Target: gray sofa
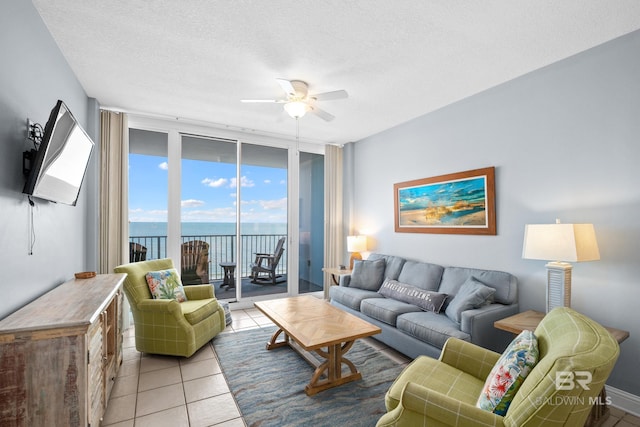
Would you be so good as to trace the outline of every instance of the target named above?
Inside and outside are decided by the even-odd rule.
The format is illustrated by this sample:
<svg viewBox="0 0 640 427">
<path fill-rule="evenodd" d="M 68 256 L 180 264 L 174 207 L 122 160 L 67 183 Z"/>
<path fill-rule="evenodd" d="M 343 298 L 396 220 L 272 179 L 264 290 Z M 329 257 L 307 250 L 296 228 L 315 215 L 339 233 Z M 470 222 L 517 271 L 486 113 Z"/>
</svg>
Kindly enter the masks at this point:
<svg viewBox="0 0 640 427">
<path fill-rule="evenodd" d="M 372 253 L 367 260 L 356 262 L 352 274 L 341 276 L 340 285 L 330 287 L 331 304 L 381 327 L 382 333 L 373 337 L 412 358 L 422 354 L 437 358 L 448 337 L 455 337 L 501 353 L 513 338 L 511 334 L 494 328 L 493 323 L 497 320 L 518 313 L 517 278 L 505 272 L 457 267 L 444 267 L 439 265 L 409 260 L 400 257 Z"/>
</svg>

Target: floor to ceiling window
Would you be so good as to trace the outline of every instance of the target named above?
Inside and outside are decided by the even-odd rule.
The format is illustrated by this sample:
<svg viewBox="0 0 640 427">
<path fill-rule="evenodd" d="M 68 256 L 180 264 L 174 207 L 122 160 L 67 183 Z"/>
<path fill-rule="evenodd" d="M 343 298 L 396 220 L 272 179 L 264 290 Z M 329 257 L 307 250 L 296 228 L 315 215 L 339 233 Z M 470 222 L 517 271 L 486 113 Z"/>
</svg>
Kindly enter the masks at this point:
<svg viewBox="0 0 640 427">
<path fill-rule="evenodd" d="M 185 284 L 211 283 L 219 300 L 247 300 L 269 298 L 275 295 L 291 295 L 322 290 L 324 207 L 324 158 L 321 146 L 296 155 L 297 144 L 273 139 L 267 144 L 240 141 L 241 138 L 222 138 L 168 126 L 159 131 L 155 122 L 144 131 L 134 126 L 130 129 L 129 191 L 130 248 L 132 260 L 172 257 Z"/>
<path fill-rule="evenodd" d="M 167 218 L 168 196 L 168 138 L 166 133 L 148 131 L 135 129 L 131 129 L 129 133 L 129 176 L 128 197 L 129 237 L 130 261 L 136 261 L 148 259 L 159 259 L 167 256 Z"/>
</svg>

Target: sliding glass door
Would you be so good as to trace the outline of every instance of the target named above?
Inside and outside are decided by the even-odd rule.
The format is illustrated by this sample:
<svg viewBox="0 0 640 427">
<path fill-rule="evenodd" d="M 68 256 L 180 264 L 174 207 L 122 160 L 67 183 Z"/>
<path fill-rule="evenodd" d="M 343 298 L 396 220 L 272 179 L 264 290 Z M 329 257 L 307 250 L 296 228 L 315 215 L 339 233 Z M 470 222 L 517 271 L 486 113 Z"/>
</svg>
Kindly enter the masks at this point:
<svg viewBox="0 0 640 427">
<path fill-rule="evenodd" d="M 211 283 L 215 286 L 216 296 L 222 299 L 235 299 L 235 273 L 237 238 L 237 220 L 235 183 L 237 172 L 237 142 L 228 140 L 190 136 L 182 136 L 181 158 L 180 213 L 181 228 L 180 239 L 180 248 L 182 280 L 185 285 Z"/>
<path fill-rule="evenodd" d="M 241 149 L 241 168 L 238 191 L 240 201 L 242 269 L 243 284 L 241 298 L 277 294 L 287 294 L 290 281 L 287 268 L 289 256 L 288 221 L 288 153 L 287 149 L 263 146 L 243 142 Z"/>
<path fill-rule="evenodd" d="M 231 300 L 273 294 L 284 294 L 288 293 L 287 263 L 287 150 L 220 139 L 184 135 L 181 139 L 181 244 L 180 248 L 183 284 L 212 283 L 218 298 Z"/>
<path fill-rule="evenodd" d="M 297 152 L 298 145 L 274 139 L 259 143 L 205 136 L 196 131 L 188 132 L 152 120 L 140 129 L 130 128 L 129 186 L 130 261 L 172 257 L 185 285 L 206 283 L 213 284 L 218 299 L 241 300 L 264 299 L 279 295 L 293 295 L 322 290 L 324 245 L 324 159 L 322 147 L 309 146 L 310 152 Z"/>
</svg>

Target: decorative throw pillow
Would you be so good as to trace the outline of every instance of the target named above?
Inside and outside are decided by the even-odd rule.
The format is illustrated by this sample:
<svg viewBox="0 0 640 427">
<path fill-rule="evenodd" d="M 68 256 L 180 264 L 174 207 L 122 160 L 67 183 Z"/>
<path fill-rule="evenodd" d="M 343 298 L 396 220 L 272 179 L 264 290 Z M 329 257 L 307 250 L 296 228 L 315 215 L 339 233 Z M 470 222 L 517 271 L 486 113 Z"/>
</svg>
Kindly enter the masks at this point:
<svg viewBox="0 0 640 427">
<path fill-rule="evenodd" d="M 146 276 L 146 280 L 151 293 L 154 299 L 174 299 L 180 302 L 186 301 L 187 299 L 179 276 L 176 269 L 174 268 L 165 270 L 148 272 Z"/>
<path fill-rule="evenodd" d="M 378 292 L 383 296 L 414 305 L 419 307 L 423 310 L 439 313 L 448 295 L 440 293 L 428 291 L 420 288 L 393 280 L 386 278 Z"/>
<path fill-rule="evenodd" d="M 361 260 L 356 260 L 351 275 L 351 280 L 349 286 L 350 287 L 374 291 L 378 291 L 383 281 L 386 263 L 384 259 L 373 260 L 375 261 Z"/>
<path fill-rule="evenodd" d="M 477 308 L 484 304 L 497 290 L 487 286 L 471 275 L 461 287 L 458 292 L 446 308 L 445 313 L 450 319 L 458 323 L 461 321 L 461 313 L 466 310 Z"/>
<path fill-rule="evenodd" d="M 521 384 L 538 361 L 539 353 L 537 339 L 532 331 L 524 330 L 510 344 L 494 366 L 485 383 L 476 405 L 479 408 L 504 416 L 507 411 Z"/>
</svg>

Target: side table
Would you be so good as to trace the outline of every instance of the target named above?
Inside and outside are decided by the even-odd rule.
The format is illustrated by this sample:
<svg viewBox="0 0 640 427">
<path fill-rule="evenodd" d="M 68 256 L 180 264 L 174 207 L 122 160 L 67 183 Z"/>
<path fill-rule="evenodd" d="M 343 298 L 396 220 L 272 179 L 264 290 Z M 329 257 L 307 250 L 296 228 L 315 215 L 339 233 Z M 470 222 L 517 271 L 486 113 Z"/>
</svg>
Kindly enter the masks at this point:
<svg viewBox="0 0 640 427">
<path fill-rule="evenodd" d="M 223 282 L 220 287 L 224 287 L 227 286 L 229 290 L 235 288 L 235 280 L 234 275 L 236 264 L 233 262 L 223 262 L 218 264 L 223 268 Z"/>
<path fill-rule="evenodd" d="M 339 276 L 344 275 L 348 275 L 352 273 L 352 269 L 343 269 L 332 267 L 324 267 L 322 270 L 327 273 L 331 274 L 332 280 L 335 286 L 339 285 Z"/>
<path fill-rule="evenodd" d="M 494 322 L 494 327 L 506 331 L 518 334 L 525 330 L 534 331 L 540 322 L 544 318 L 545 313 L 529 310 Z M 601 426 L 608 417 L 610 412 L 606 400 L 606 392 L 604 386 L 599 397 L 592 409 L 585 426 L 594 427 Z M 603 326 L 617 341 L 620 344 L 629 337 L 629 332 L 609 327 Z"/>
<path fill-rule="evenodd" d="M 332 267 L 325 267 L 321 269 L 332 276 L 331 277 L 333 285 L 339 286 L 339 277 L 342 275 L 348 275 L 352 273 L 352 269 L 343 269 Z M 329 286 L 324 286 L 324 299 L 329 300 L 329 288 L 331 285 L 330 283 Z"/>
</svg>

